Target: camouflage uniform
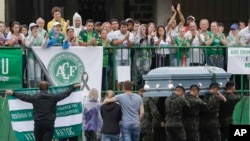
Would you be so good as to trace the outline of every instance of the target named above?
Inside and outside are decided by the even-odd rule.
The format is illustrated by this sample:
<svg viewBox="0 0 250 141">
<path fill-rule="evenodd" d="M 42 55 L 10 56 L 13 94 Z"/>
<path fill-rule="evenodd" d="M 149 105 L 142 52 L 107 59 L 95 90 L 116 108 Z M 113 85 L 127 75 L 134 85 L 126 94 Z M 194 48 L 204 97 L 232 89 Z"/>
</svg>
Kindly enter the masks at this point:
<svg viewBox="0 0 250 141">
<path fill-rule="evenodd" d="M 142 141 L 152 141 L 153 135 L 153 127 L 157 124 L 159 125 L 160 123 L 159 118 L 160 120 L 160 116 L 156 106 L 155 101 L 154 99 L 150 97 L 145 97 L 147 98 L 143 98 L 144 106 L 144 117 L 141 123 L 141 127 Z"/>
<path fill-rule="evenodd" d="M 184 127 L 182 120 L 183 120 L 183 109 L 188 107 L 190 106 L 189 104 L 184 97 L 180 96 L 176 94 L 173 94 L 173 95 L 167 98 L 165 103 L 166 113 L 165 121 L 166 125 L 166 132 L 168 139 L 166 140 L 171 141 L 186 141 L 186 135 Z"/>
<path fill-rule="evenodd" d="M 218 94 L 214 93 L 208 93 L 204 95 L 203 101 L 207 103 L 207 107 L 201 110 L 200 127 L 200 131 L 201 141 L 221 141 L 220 125 L 218 119 L 219 112 L 220 106 L 223 101 L 222 98 L 219 97 Z"/>
<path fill-rule="evenodd" d="M 219 118 L 221 126 L 221 140 L 224 141 L 229 139 L 229 125 L 233 123 L 232 115 L 233 113 L 234 108 L 237 103 L 240 99 L 240 96 L 236 95 L 233 93 L 226 93 L 224 96 L 226 97 L 227 101 L 221 105 Z"/>
<path fill-rule="evenodd" d="M 186 134 L 187 138 L 187 141 L 198 141 L 200 140 L 199 133 L 199 114 L 201 109 L 206 108 L 206 106 L 207 104 L 201 100 L 201 99 L 194 96 L 190 94 L 189 93 L 186 97 L 185 95 L 186 100 L 189 102 L 190 106 L 187 110 L 184 111 L 184 113 L 183 120 Z"/>
</svg>

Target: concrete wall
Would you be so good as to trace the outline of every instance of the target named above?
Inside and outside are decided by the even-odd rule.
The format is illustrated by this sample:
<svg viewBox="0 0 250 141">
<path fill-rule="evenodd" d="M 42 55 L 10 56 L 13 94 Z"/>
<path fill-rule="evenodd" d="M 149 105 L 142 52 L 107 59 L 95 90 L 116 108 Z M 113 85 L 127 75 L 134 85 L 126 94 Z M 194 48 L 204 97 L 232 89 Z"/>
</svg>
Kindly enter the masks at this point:
<svg viewBox="0 0 250 141">
<path fill-rule="evenodd" d="M 5 21 L 5 0 L 0 0 L 0 21 Z"/>
<path fill-rule="evenodd" d="M 155 17 L 154 21 L 155 21 L 157 25 L 166 25 L 167 22 L 166 22 L 169 17 L 171 17 L 171 10 L 172 0 L 157 0 L 155 6 L 156 6 L 155 11 Z"/>
</svg>

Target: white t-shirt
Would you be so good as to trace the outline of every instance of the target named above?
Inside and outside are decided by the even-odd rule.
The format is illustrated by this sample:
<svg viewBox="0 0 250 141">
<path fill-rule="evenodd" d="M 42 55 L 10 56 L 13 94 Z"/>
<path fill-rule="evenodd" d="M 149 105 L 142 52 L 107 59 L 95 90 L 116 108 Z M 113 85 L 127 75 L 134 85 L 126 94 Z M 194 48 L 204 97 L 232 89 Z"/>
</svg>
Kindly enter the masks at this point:
<svg viewBox="0 0 250 141">
<path fill-rule="evenodd" d="M 167 37 L 165 41 L 163 40 L 160 41 L 159 46 L 162 47 L 170 46 L 171 41 L 170 37 Z M 169 48 L 166 48 L 162 49 L 157 49 L 156 52 L 158 54 L 169 54 L 170 53 L 170 49 Z M 158 39 L 158 37 L 154 37 L 154 38 L 155 43 Z"/>
<path fill-rule="evenodd" d="M 13 40 L 17 37 L 14 35 L 13 35 L 10 31 L 7 36 L 7 40 Z M 21 33 L 19 33 L 19 37 L 20 36 L 22 40 L 25 40 L 25 36 Z M 16 40 L 15 46 L 20 46 L 19 42 L 17 41 Z"/>
<path fill-rule="evenodd" d="M 191 63 L 203 63 L 204 61 L 204 52 L 202 48 L 191 48 L 190 51 L 190 57 Z M 190 45 L 192 46 L 201 46 L 201 44 L 197 35 L 196 33 L 195 39 L 194 37 L 192 44 Z M 192 39 L 192 35 L 191 31 L 189 31 L 183 36 L 189 39 L 190 40 Z M 204 42 L 205 38 L 203 34 L 200 34 L 200 39 L 201 37 L 202 42 Z M 197 30 L 196 32 L 198 32 Z"/>
<path fill-rule="evenodd" d="M 116 60 L 128 60 L 129 58 L 129 49 L 127 48 L 123 49 L 116 49 Z M 126 34 L 123 34 L 119 31 L 121 30 L 116 30 L 118 31 L 114 31 L 112 35 L 111 41 L 116 40 L 120 40 L 125 38 Z M 117 46 L 121 47 L 127 47 L 128 45 L 127 40 L 126 40 L 121 44 Z M 134 43 L 134 35 L 132 33 L 128 33 L 130 34 L 129 36 L 129 40 Z"/>
<path fill-rule="evenodd" d="M 244 43 L 246 43 L 246 42 L 250 37 L 250 31 L 248 26 L 243 29 L 238 33 L 241 37 L 241 41 Z M 250 45 L 250 41 L 249 43 L 246 45 Z"/>
</svg>

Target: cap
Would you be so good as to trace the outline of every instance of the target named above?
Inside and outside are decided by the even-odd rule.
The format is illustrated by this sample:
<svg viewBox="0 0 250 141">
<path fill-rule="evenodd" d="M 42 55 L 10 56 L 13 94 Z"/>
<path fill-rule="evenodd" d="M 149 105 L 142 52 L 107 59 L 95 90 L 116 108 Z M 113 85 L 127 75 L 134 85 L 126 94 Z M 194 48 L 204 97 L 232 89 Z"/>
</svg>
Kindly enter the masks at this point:
<svg viewBox="0 0 250 141">
<path fill-rule="evenodd" d="M 237 30 L 238 28 L 239 27 L 237 23 L 235 23 L 231 25 L 230 29 L 232 29 Z"/>
<path fill-rule="evenodd" d="M 131 18 L 127 18 L 125 21 L 129 23 L 132 22 L 133 22 L 135 21 Z"/>
<path fill-rule="evenodd" d="M 61 26 L 61 23 L 57 22 L 56 21 L 53 25 L 53 27 L 59 25 Z"/>
<path fill-rule="evenodd" d="M 211 83 L 209 87 L 209 89 L 213 87 L 215 87 L 219 88 L 219 84 L 217 83 Z"/>
<path fill-rule="evenodd" d="M 29 28 L 31 31 L 33 27 L 40 27 L 38 25 L 34 23 L 30 23 Z"/>
<path fill-rule="evenodd" d="M 66 30 L 67 33 L 68 31 L 69 30 L 73 30 L 74 32 L 74 28 L 72 27 L 68 27 Z"/>
<path fill-rule="evenodd" d="M 218 22 L 217 25 L 220 26 L 224 27 L 224 24 L 222 22 Z"/>
<path fill-rule="evenodd" d="M 195 21 L 195 17 L 191 15 L 190 14 L 187 18 L 187 20 L 192 19 L 194 21 Z"/>
<path fill-rule="evenodd" d="M 95 22 L 94 26 L 95 24 L 95 26 L 103 24 L 100 22 Z"/>
<path fill-rule="evenodd" d="M 179 86 L 176 86 L 175 90 L 178 88 L 182 89 L 185 94 L 185 88 L 183 86 L 177 85 Z"/>
<path fill-rule="evenodd" d="M 193 87 L 194 88 L 198 89 L 199 92 L 200 89 L 198 85 L 191 85 L 190 87 L 190 91 Z"/>
</svg>

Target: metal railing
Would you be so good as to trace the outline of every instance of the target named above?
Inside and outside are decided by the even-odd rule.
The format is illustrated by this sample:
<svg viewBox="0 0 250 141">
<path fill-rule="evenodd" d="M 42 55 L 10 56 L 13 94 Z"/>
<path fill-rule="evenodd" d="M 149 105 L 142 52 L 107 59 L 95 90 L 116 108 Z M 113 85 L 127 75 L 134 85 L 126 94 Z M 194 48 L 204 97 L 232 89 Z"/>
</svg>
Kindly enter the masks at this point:
<svg viewBox="0 0 250 141">
<path fill-rule="evenodd" d="M 108 53 L 109 61 L 108 66 L 102 69 L 104 70 L 102 78 L 102 93 L 105 93 L 106 90 L 111 89 L 117 93 L 121 92 L 121 88 L 119 89 L 116 82 L 117 78 L 117 66 L 125 64 L 131 68 L 131 79 L 134 83 L 134 91 L 136 92 L 139 85 L 143 85 L 144 83 L 141 77 L 151 70 L 155 68 L 167 66 L 183 66 L 181 67 L 190 66 L 206 66 L 204 65 L 223 67 L 226 71 L 227 67 L 227 46 L 205 46 L 189 47 L 165 46 L 167 47 L 151 46 L 144 47 L 140 46 L 133 46 L 130 50 L 126 47 L 104 47 L 104 50 L 108 50 L 109 54 Z M 240 94 L 244 94 L 250 93 L 250 71 L 248 75 L 232 75 L 231 80 L 235 82 L 237 86 L 237 90 Z M 116 53 L 120 51 L 120 54 L 123 54 L 125 50 L 129 50 L 127 56 L 123 56 L 117 61 Z M 23 47 L 22 48 L 26 54 L 31 49 Z M 0 47 L 0 50 L 8 48 L 13 48 L 11 47 Z M 144 63 L 140 64 L 144 59 Z M 125 63 L 123 64 L 116 64 L 118 63 Z M 136 69 L 141 71 L 134 70 Z M 151 66 L 144 66 L 149 65 Z M 144 69 L 146 70 L 139 70 Z"/>
</svg>

